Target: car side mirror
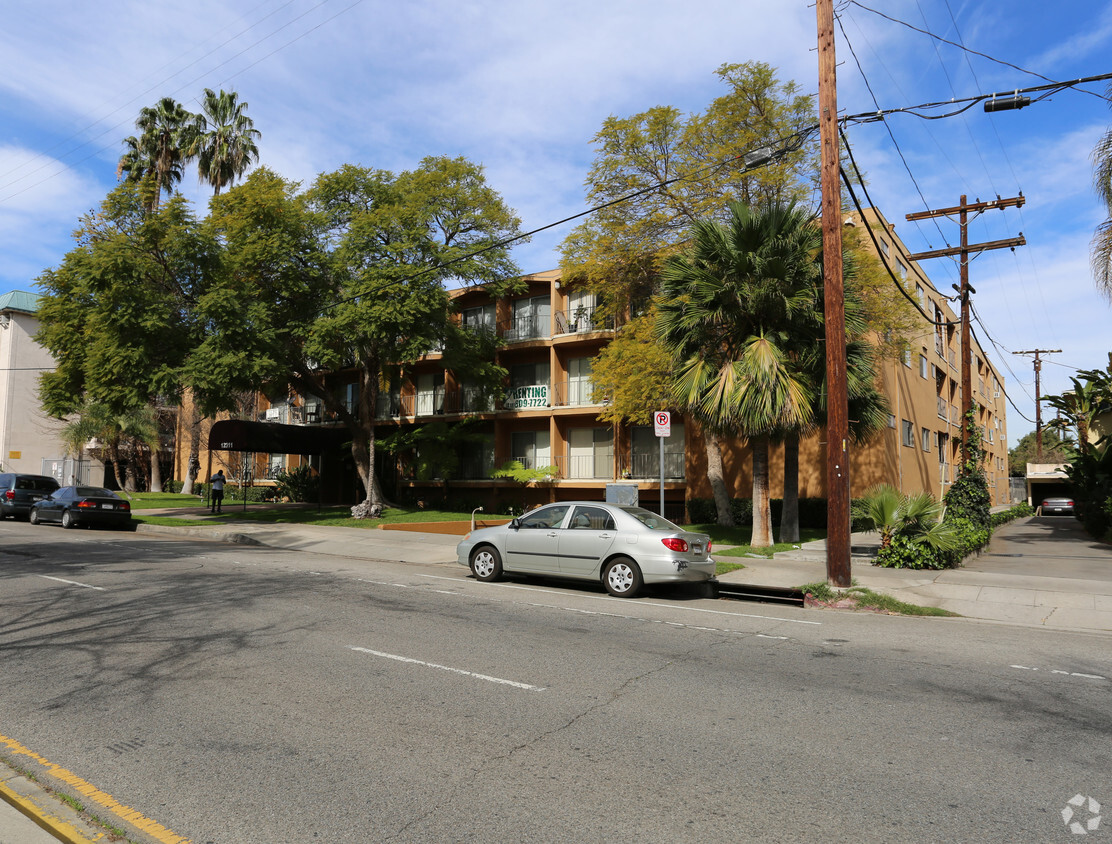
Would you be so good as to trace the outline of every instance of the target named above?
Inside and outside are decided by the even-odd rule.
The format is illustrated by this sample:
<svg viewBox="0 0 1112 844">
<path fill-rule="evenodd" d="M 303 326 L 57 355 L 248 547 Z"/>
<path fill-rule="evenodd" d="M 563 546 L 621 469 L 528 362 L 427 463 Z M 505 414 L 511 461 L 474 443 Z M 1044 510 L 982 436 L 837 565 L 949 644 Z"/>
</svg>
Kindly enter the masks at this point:
<svg viewBox="0 0 1112 844">
<path fill-rule="evenodd" d="M 519 519 L 514 517 L 509 524 L 510 529 L 515 530 L 519 530 L 521 526 Z"/>
</svg>

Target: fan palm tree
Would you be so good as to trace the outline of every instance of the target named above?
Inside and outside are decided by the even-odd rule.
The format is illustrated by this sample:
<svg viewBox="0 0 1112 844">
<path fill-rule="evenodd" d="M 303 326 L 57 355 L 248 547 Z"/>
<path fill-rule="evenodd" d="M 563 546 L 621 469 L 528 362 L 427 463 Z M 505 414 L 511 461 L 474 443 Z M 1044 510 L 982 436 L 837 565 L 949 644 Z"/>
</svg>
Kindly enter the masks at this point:
<svg viewBox="0 0 1112 844">
<path fill-rule="evenodd" d="M 141 134 L 124 139 L 126 151 L 119 161 L 117 173 L 132 181 L 153 180 L 154 188 L 149 207 L 153 210 L 158 207 L 162 192 L 172 193 L 174 186 L 182 179 L 186 150 L 196 118 L 171 97 L 164 97 L 155 106 L 143 108 L 135 124 Z"/>
<path fill-rule="evenodd" d="M 1098 289 L 1108 298 L 1112 300 L 1112 129 L 1109 129 L 1099 140 L 1091 155 L 1094 166 L 1094 188 L 1108 210 L 1109 218 L 1098 226 L 1092 243 L 1091 266 Z M 1112 95 L 1112 84 L 1108 90 Z"/>
<path fill-rule="evenodd" d="M 731 433 L 748 438 L 752 453 L 753 495 L 753 546 L 766 548 L 772 544 L 768 454 L 770 441 L 785 431 L 807 425 L 813 419 L 811 384 L 791 356 L 791 328 L 816 307 L 816 230 L 809 215 L 792 204 L 770 204 L 758 209 L 732 202 L 728 222 L 700 221 L 693 228 L 690 249 L 665 261 L 658 307 L 657 335 L 677 360 L 673 393 L 676 400 L 714 433 Z"/>
<path fill-rule="evenodd" d="M 244 114 L 249 104 L 238 101 L 238 93 L 221 90 L 218 95 L 211 89 L 205 88 L 201 113 L 196 115 L 187 152 L 188 157 L 197 159 L 200 180 L 209 184 L 214 189 L 214 195 L 219 194 L 223 188 L 232 184 L 259 158 L 256 142 L 261 133 L 254 128 L 253 120 Z"/>
</svg>

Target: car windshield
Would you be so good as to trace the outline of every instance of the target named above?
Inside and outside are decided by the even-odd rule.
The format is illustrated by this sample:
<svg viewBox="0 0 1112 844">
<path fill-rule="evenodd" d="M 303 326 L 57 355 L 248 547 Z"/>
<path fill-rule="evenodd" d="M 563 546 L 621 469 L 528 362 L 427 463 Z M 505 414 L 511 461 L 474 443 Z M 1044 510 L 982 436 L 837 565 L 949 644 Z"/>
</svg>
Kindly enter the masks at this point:
<svg viewBox="0 0 1112 844">
<path fill-rule="evenodd" d="M 678 531 L 682 529 L 659 515 L 647 509 L 636 507 L 623 507 L 622 510 L 639 521 L 651 530 L 666 531 Z"/>
</svg>

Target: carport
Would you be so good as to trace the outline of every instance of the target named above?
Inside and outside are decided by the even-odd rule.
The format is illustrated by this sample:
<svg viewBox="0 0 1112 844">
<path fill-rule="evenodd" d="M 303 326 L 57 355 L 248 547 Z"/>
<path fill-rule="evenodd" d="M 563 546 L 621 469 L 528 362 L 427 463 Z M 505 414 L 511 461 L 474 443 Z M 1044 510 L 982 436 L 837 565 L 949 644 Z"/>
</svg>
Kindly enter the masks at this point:
<svg viewBox="0 0 1112 844">
<path fill-rule="evenodd" d="M 350 434 L 343 428 L 272 423 L 243 420 L 222 420 L 214 423 L 208 434 L 208 464 L 206 477 L 212 478 L 212 456 L 215 451 L 239 452 L 244 454 L 242 479 L 245 486 L 252 479 L 252 472 L 247 468 L 254 465 L 254 456 L 260 453 L 311 456 L 321 456 L 325 453 L 339 449 L 351 439 Z M 318 508 L 324 488 L 324 457 L 319 461 Z M 246 508 L 246 494 L 242 505 Z"/>
<path fill-rule="evenodd" d="M 1058 496 L 1073 497 L 1068 476 L 1065 471 L 1066 464 L 1041 464 L 1027 463 L 1026 470 L 1027 502 L 1033 507 L 1037 507 L 1045 498 Z"/>
</svg>

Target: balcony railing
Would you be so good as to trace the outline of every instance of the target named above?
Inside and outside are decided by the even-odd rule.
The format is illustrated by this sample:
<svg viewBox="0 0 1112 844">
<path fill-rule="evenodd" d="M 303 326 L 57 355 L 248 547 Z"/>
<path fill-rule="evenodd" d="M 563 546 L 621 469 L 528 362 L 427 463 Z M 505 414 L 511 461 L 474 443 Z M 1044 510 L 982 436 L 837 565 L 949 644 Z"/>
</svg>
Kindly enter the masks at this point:
<svg viewBox="0 0 1112 844">
<path fill-rule="evenodd" d="M 623 477 L 629 477 L 635 479 L 657 479 L 661 478 L 660 457 L 659 452 L 647 453 L 640 453 L 634 452 L 630 458 L 623 458 L 620 469 Z M 685 476 L 685 456 L 681 453 L 665 453 L 664 458 L 664 479 L 669 480 L 683 480 Z"/>
<path fill-rule="evenodd" d="M 564 479 L 593 480 L 613 479 L 614 475 L 614 457 L 612 453 L 606 452 L 600 452 L 592 454 L 556 456 L 555 463 L 559 469 L 559 478 Z"/>
<path fill-rule="evenodd" d="M 589 380 L 578 380 L 555 384 L 554 406 L 568 407 L 585 406 L 593 406 L 592 395 L 593 386 Z"/>
<path fill-rule="evenodd" d="M 545 315 L 530 315 L 516 317 L 500 326 L 500 333 L 503 339 L 509 342 L 548 338 L 550 330 L 549 316 Z"/>
<path fill-rule="evenodd" d="M 555 312 L 555 335 L 560 336 L 572 334 L 579 334 L 612 329 L 613 325 L 613 320 L 609 318 L 604 318 L 596 313 L 597 309 L 593 307 L 579 307 Z"/>
</svg>

